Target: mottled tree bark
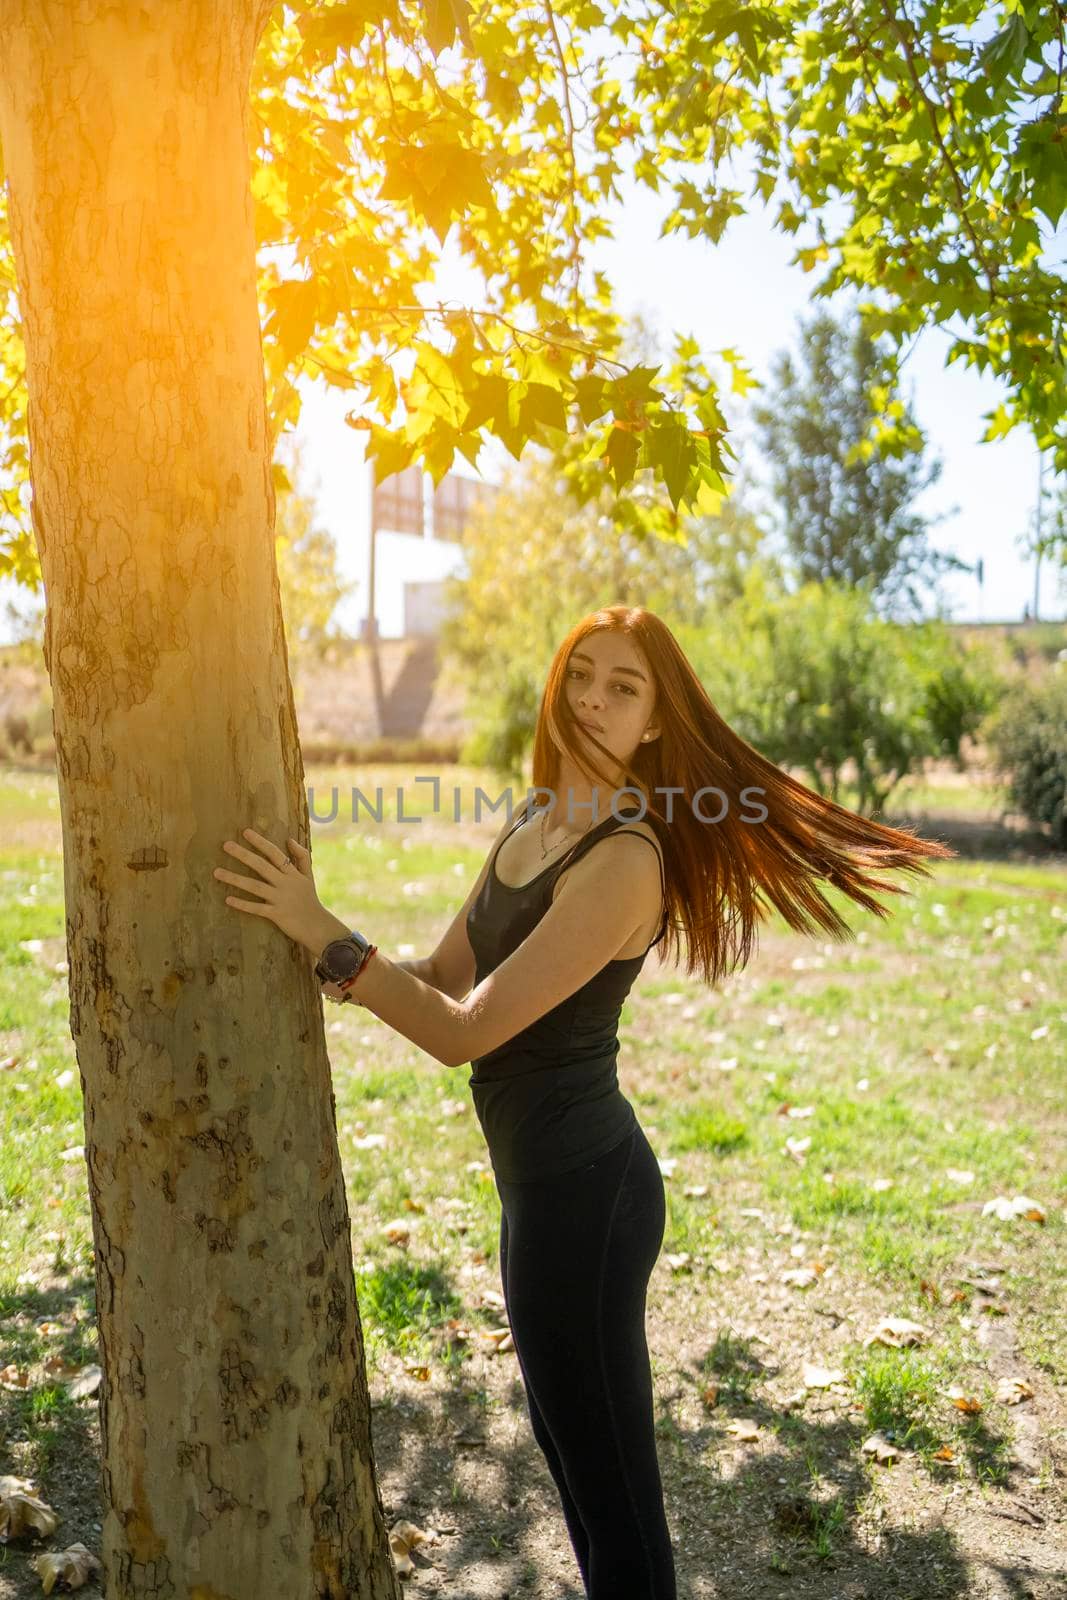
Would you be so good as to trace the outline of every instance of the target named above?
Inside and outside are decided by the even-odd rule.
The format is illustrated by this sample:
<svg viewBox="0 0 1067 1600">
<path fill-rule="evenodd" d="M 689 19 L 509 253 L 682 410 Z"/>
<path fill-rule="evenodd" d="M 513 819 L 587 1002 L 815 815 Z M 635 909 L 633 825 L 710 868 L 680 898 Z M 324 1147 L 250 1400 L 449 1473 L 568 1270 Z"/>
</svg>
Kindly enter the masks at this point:
<svg viewBox="0 0 1067 1600">
<path fill-rule="evenodd" d="M 307 840 L 307 810 L 273 552 L 273 503 L 248 172 L 246 106 L 252 56 L 268 7 L 260 0 L 0 0 L 0 118 L 28 361 L 34 516 L 47 597 L 45 657 L 53 689 L 63 833 L 71 1021 L 82 1081 L 102 1363 L 103 1555 L 109 1599 L 243 1600 L 247 1597 L 394 1597 L 398 1594 L 372 1462 L 369 1405 L 321 1005 L 307 954 L 266 921 L 233 912 L 213 876 L 224 840 L 248 825 L 282 843 L 289 832 Z"/>
</svg>

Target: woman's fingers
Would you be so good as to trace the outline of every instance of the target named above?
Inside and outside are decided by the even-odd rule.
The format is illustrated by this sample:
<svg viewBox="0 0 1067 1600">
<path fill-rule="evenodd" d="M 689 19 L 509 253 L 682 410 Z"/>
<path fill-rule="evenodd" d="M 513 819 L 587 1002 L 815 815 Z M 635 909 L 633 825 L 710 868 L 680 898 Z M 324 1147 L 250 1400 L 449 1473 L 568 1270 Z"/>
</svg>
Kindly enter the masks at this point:
<svg viewBox="0 0 1067 1600">
<path fill-rule="evenodd" d="M 269 917 L 272 907 L 261 902 L 255 902 L 243 901 L 231 896 L 227 896 L 225 902 L 229 907 Z"/>
<path fill-rule="evenodd" d="M 270 863 L 280 870 L 284 869 L 288 858 L 284 850 L 250 828 L 246 828 L 243 832 L 245 837 L 267 858 Z"/>
<path fill-rule="evenodd" d="M 295 839 L 289 838 L 288 843 L 292 856 L 299 870 L 305 875 L 310 875 L 311 869 L 310 863 L 311 859 L 308 850 Z"/>
<path fill-rule="evenodd" d="M 273 887 L 261 879 L 254 879 L 238 874 L 228 872 L 224 869 L 216 868 L 214 874 L 217 878 L 238 888 L 263 895 L 268 887 Z"/>
<path fill-rule="evenodd" d="M 226 841 L 223 847 L 229 854 L 236 857 L 247 865 L 263 873 L 265 878 L 269 876 L 266 871 L 269 866 L 275 873 L 280 870 L 263 855 L 230 841 Z"/>
</svg>

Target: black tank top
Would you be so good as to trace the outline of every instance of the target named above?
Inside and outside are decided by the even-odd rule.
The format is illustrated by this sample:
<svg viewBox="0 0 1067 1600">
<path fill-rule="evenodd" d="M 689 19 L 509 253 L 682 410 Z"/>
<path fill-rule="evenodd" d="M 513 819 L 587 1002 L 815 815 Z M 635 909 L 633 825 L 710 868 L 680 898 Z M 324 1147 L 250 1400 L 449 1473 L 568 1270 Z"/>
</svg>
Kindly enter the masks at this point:
<svg viewBox="0 0 1067 1600">
<path fill-rule="evenodd" d="M 522 1182 L 561 1175 L 606 1153 L 624 1139 L 637 1123 L 633 1108 L 619 1090 L 615 1063 L 619 1047 L 617 1028 L 621 1008 L 651 948 L 666 932 L 666 910 L 661 928 L 642 955 L 610 961 L 572 995 L 492 1051 L 473 1061 L 469 1084 L 496 1175 L 506 1181 Z M 502 839 L 493 854 L 482 889 L 467 916 L 467 932 L 476 960 L 476 985 L 521 944 L 551 906 L 553 888 L 561 871 L 640 811 L 630 809 L 616 818 L 612 813 L 587 830 L 570 850 L 522 887 L 501 884 L 495 866 Z M 529 816 L 529 804 L 504 838 L 509 837 Z"/>
</svg>

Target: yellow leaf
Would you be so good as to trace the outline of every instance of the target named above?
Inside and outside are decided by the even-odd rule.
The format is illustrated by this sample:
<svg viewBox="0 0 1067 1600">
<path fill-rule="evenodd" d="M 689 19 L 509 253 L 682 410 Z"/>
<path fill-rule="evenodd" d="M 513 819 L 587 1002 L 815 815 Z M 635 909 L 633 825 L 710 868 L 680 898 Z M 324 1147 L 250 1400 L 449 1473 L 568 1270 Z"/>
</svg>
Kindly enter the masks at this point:
<svg viewBox="0 0 1067 1600">
<path fill-rule="evenodd" d="M 35 1531 L 42 1537 L 50 1537 L 58 1524 L 58 1518 L 51 1507 L 33 1494 L 34 1482 L 7 1475 L 0 1475 L 0 1540 L 8 1541 L 19 1537 L 28 1531 Z"/>
<path fill-rule="evenodd" d="M 43 1591 L 47 1595 L 51 1593 L 57 1581 L 61 1580 L 72 1590 L 82 1587 L 92 1573 L 101 1569 L 101 1563 L 83 1544 L 77 1543 L 60 1552 L 45 1553 L 34 1558 L 31 1564 L 41 1578 Z"/>
</svg>

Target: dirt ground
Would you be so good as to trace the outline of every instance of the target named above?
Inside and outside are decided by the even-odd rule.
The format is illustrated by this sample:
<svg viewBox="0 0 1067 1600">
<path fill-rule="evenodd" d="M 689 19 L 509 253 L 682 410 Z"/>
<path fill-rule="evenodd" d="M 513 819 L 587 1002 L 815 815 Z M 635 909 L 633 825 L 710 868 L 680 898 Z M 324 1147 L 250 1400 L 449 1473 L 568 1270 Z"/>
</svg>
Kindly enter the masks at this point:
<svg viewBox="0 0 1067 1600">
<path fill-rule="evenodd" d="M 994 1487 L 961 1480 L 949 1465 L 938 1482 L 907 1456 L 884 1469 L 863 1466 L 857 1445 L 864 1432 L 847 1394 L 809 1392 L 785 1442 L 772 1431 L 807 1359 L 833 1366 L 836 1349 L 881 1308 L 836 1289 L 832 1307 L 780 1287 L 773 1272 L 766 1284 L 673 1273 L 662 1257 L 651 1281 L 647 1329 L 655 1374 L 660 1462 L 682 1600 L 1061 1600 L 1067 1592 L 1067 1512 L 1063 1492 L 1067 1463 L 1067 1407 L 1043 1374 L 1028 1370 L 1018 1351 L 1012 1314 L 984 1318 L 979 1329 L 988 1375 L 1028 1378 L 1035 1399 L 1008 1412 L 1011 1440 L 1008 1476 Z M 455 1386 L 435 1364 L 427 1382 L 405 1372 L 401 1361 L 382 1361 L 372 1383 L 374 1447 L 389 1525 L 406 1518 L 431 1537 L 415 1550 L 407 1592 L 469 1600 L 583 1600 L 555 1489 L 530 1430 L 515 1356 L 475 1352 Z M 83 1448 L 51 1473 L 48 1500 L 62 1519 L 52 1550 L 77 1541 L 99 1551 L 96 1406 L 87 1401 Z M 755 1381 L 747 1404 L 710 1408 L 700 1401 L 699 1360 L 716 1329 L 729 1329 Z M 0 1566 L 1 1600 L 29 1600 L 43 1591 L 29 1564 L 30 1545 L 10 1546 Z M 804 1538 L 818 1526 L 820 1505 L 839 1498 L 845 1511 L 824 1558 Z M 790 1233 L 768 1216 L 763 1262 L 787 1264 Z M 730 1417 L 749 1417 L 761 1430 L 758 1443 L 742 1443 L 724 1431 Z M 489 1265 L 472 1269 L 471 1300 L 500 1288 Z M 805 1489 L 796 1471 L 802 1459 L 812 1474 Z M 80 1593 L 102 1594 L 91 1581 Z"/>
</svg>

